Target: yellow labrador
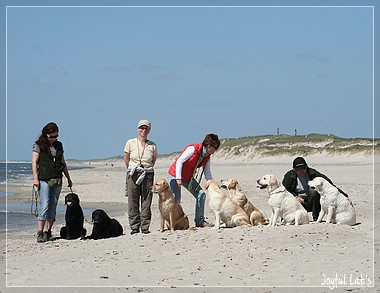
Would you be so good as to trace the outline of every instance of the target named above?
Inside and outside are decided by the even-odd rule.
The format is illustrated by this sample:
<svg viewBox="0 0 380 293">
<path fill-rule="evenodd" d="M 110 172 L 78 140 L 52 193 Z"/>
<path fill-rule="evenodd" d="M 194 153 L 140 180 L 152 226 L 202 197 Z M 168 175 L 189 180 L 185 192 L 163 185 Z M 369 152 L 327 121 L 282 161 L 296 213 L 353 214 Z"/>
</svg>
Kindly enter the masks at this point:
<svg viewBox="0 0 380 293">
<path fill-rule="evenodd" d="M 231 199 L 242 208 L 246 212 L 249 217 L 251 225 L 255 226 L 256 225 L 267 225 L 269 222 L 267 218 L 258 208 L 253 205 L 242 191 L 240 185 L 236 179 L 227 179 L 225 180 L 221 180 L 221 186 L 226 188 L 228 191 Z"/>
<path fill-rule="evenodd" d="M 163 232 L 164 228 L 165 220 L 168 224 L 171 232 L 174 232 L 174 230 L 184 230 L 189 229 L 189 222 L 188 218 L 184 213 L 182 208 L 179 202 L 175 198 L 169 187 L 168 182 L 164 179 L 158 179 L 154 184 L 152 188 L 153 192 L 158 194 L 159 198 L 158 206 L 159 208 L 161 218 L 160 227 L 160 232 Z"/>
<path fill-rule="evenodd" d="M 339 190 L 325 179 L 321 177 L 316 177 L 308 183 L 310 187 L 315 189 L 320 195 L 321 210 L 318 218 L 316 222 L 321 222 L 326 213 L 327 215 L 326 223 L 332 223 L 350 225 L 356 225 L 356 213 L 354 208 L 352 204 L 349 199 L 339 192 Z"/>
<path fill-rule="evenodd" d="M 272 209 L 272 213 L 270 221 L 269 226 L 273 227 L 276 225 L 278 218 L 283 218 L 284 224 L 287 225 L 296 224 L 294 225 L 309 224 L 309 219 L 308 214 L 304 207 L 296 200 L 294 196 L 285 189 L 286 188 L 279 183 L 275 176 L 271 174 L 268 174 L 257 180 L 258 188 L 263 189 L 267 189 L 269 196 L 268 203 Z"/>
<path fill-rule="evenodd" d="M 229 197 L 224 194 L 215 180 L 207 180 L 205 187 L 209 201 L 209 205 L 210 209 L 214 212 L 215 216 L 215 228 L 218 229 L 220 228 L 220 223 L 221 221 L 226 224 L 226 227 L 232 227 L 245 225 L 249 225 L 249 220 L 248 216 L 244 210 L 240 207 Z"/>
</svg>

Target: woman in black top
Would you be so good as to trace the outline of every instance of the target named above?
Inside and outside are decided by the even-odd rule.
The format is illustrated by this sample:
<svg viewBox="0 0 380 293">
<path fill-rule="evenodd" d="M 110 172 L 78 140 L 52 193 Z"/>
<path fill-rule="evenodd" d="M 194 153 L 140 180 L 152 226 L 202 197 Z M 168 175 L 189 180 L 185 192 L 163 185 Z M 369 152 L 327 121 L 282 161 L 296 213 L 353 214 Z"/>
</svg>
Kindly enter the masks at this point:
<svg viewBox="0 0 380 293">
<path fill-rule="evenodd" d="M 40 197 L 38 218 L 37 227 L 38 225 L 37 242 L 44 242 L 50 240 L 52 227 L 56 219 L 56 210 L 62 186 L 62 178 L 64 174 L 68 181 L 68 187 L 72 188 L 72 182 L 69 175 L 64 157 L 63 144 L 57 140 L 59 131 L 58 127 L 55 123 L 51 122 L 42 128 L 42 132 L 35 144 L 33 148 L 32 157 L 32 168 L 34 180 L 34 187 L 40 190 Z"/>
</svg>

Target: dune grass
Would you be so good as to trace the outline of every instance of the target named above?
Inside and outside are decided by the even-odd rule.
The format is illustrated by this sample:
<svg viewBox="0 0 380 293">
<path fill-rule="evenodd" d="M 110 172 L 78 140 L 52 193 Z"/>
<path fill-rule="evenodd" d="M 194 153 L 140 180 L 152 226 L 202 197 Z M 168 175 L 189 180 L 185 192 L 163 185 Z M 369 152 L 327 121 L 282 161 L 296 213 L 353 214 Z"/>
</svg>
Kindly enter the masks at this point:
<svg viewBox="0 0 380 293">
<path fill-rule="evenodd" d="M 282 155 L 305 155 L 324 152 L 340 154 L 343 153 L 378 153 L 380 150 L 380 139 L 360 138 L 343 138 L 328 134 L 310 134 L 308 135 L 299 136 L 283 135 L 266 135 L 235 138 L 226 138 L 221 140 L 222 142 L 219 152 L 228 153 L 231 155 L 239 155 L 249 150 L 253 150 L 259 155 L 271 156 Z"/>
</svg>

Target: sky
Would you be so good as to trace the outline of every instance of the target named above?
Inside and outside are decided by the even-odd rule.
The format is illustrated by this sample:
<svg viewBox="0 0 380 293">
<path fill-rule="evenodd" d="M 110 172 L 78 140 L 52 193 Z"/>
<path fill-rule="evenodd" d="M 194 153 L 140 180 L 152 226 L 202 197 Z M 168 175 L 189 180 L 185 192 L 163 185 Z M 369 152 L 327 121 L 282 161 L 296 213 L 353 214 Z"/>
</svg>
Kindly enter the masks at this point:
<svg viewBox="0 0 380 293">
<path fill-rule="evenodd" d="M 140 119 L 149 119 L 153 125 L 148 138 L 157 144 L 159 155 L 180 151 L 190 143 L 201 142 L 207 133 L 216 133 L 221 138 L 276 134 L 278 127 L 280 134 L 303 135 L 312 133 L 331 134 L 347 138 L 380 136 L 375 128 L 374 109 L 374 9 L 372 1 L 357 1 L 361 6 L 286 6 L 286 0 L 279 2 L 282 6 L 253 6 L 175 7 L 171 6 L 147 7 L 116 6 L 112 7 L 88 6 L 91 1 L 86 1 L 86 6 L 62 7 L 74 2 L 55 1 L 63 6 L 48 7 L 38 5 L 39 1 L 33 1 L 33 6 L 12 6 L 13 1 L 5 1 L 6 29 L 6 96 L 5 111 L 6 151 L 1 153 L 0 160 L 31 160 L 32 148 L 44 125 L 52 121 L 58 124 L 66 158 L 84 160 L 99 159 L 122 155 L 126 141 L 137 136 L 137 124 Z M 309 4 L 314 1 L 297 1 Z"/>
</svg>

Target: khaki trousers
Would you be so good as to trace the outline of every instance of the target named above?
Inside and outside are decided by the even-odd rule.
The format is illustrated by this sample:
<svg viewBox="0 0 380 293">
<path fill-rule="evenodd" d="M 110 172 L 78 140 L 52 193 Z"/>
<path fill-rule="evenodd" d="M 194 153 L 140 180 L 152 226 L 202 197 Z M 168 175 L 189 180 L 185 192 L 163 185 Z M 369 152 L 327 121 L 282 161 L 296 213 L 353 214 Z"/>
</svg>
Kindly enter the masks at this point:
<svg viewBox="0 0 380 293">
<path fill-rule="evenodd" d="M 149 229 L 151 218 L 151 213 L 152 193 L 151 188 L 153 185 L 154 173 L 147 173 L 143 181 L 139 186 L 134 183 L 141 174 L 142 173 L 136 172 L 131 176 L 128 175 L 127 181 L 128 197 L 128 211 L 129 223 L 131 230 L 149 231 Z"/>
</svg>

